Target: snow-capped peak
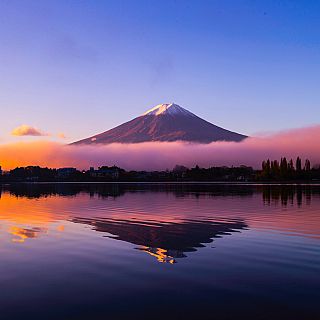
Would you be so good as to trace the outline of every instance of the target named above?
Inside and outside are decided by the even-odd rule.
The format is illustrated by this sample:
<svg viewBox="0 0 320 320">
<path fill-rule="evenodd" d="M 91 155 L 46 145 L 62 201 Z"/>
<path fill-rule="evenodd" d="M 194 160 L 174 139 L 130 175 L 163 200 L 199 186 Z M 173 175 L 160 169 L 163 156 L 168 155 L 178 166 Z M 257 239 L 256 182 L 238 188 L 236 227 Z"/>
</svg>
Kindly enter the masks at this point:
<svg viewBox="0 0 320 320">
<path fill-rule="evenodd" d="M 151 109 L 147 111 L 143 114 L 143 116 L 150 115 L 157 115 L 155 116 L 161 115 L 165 115 L 163 114 L 170 115 L 176 115 L 181 114 L 185 115 L 194 116 L 192 113 L 176 104 L 172 103 L 168 104 L 161 104 L 157 105 Z"/>
</svg>

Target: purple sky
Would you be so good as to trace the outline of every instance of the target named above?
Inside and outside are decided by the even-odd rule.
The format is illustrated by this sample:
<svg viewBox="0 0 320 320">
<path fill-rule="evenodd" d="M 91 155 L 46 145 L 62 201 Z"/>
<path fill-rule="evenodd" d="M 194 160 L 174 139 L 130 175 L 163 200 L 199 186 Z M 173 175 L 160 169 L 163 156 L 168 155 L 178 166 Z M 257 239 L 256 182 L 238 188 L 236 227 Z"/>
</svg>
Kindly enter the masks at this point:
<svg viewBox="0 0 320 320">
<path fill-rule="evenodd" d="M 320 43 L 320 1 L 314 1 L 141 1 L 19 1 L 11 0 L 0 2 L 0 143 L 23 140 L 45 139 L 69 142 L 99 133 L 139 115 L 153 106 L 161 103 L 174 102 L 215 124 L 238 132 L 251 135 L 260 132 L 307 126 L 319 123 Z M 17 132 L 32 132 L 32 136 L 11 135 L 12 130 L 24 124 L 33 128 L 18 128 Z M 68 139 L 57 138 L 63 133 Z"/>
</svg>

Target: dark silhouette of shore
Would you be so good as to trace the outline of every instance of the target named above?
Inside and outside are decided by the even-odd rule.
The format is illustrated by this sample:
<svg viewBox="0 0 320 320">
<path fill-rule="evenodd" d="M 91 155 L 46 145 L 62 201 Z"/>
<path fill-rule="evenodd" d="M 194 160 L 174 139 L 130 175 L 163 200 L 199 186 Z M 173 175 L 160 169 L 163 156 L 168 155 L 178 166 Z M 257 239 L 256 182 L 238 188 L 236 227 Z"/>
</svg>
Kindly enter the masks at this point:
<svg viewBox="0 0 320 320">
<path fill-rule="evenodd" d="M 320 166 L 311 167 L 310 161 L 307 158 L 302 166 L 302 160 L 298 157 L 295 162 L 282 157 L 280 161 L 274 160 L 267 160 L 262 162 L 262 169 L 256 170 L 249 166 L 228 167 L 224 166 L 218 167 L 201 168 L 197 165 L 191 169 L 177 164 L 172 170 L 158 171 L 126 171 L 125 169 L 115 166 L 102 166 L 96 169 L 92 167 L 90 169 L 81 171 L 71 167 L 63 168 L 43 168 L 36 166 L 19 167 L 3 173 L 0 166 L 0 183 L 25 182 L 265 182 L 307 182 L 320 181 Z"/>
</svg>

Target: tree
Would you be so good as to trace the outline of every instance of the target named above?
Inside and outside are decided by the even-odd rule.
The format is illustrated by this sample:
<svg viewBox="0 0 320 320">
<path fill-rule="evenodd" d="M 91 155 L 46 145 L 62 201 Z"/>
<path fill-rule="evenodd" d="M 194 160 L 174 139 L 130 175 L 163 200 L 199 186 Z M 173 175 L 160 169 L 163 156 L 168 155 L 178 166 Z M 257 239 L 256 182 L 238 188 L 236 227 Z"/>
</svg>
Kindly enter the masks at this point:
<svg viewBox="0 0 320 320">
<path fill-rule="evenodd" d="M 263 161 L 262 164 L 262 176 L 265 178 L 270 178 L 271 168 L 270 164 L 270 160 L 268 159 L 267 161 Z"/>
<path fill-rule="evenodd" d="M 280 172 L 281 178 L 287 178 L 288 169 L 288 165 L 286 157 L 282 158 L 281 157 L 280 168 Z"/>
<path fill-rule="evenodd" d="M 299 157 L 297 157 L 296 162 L 296 172 L 299 173 L 300 173 L 302 169 L 302 165 L 301 158 Z"/>
<path fill-rule="evenodd" d="M 311 164 L 309 160 L 307 158 L 305 161 L 305 165 L 304 169 L 307 173 L 308 172 L 311 170 Z"/>
<path fill-rule="evenodd" d="M 273 179 L 278 179 L 279 177 L 280 170 L 279 163 L 277 160 L 273 160 L 275 161 L 271 161 L 271 175 Z"/>
<path fill-rule="evenodd" d="M 291 158 L 288 164 L 288 178 L 292 179 L 294 176 L 295 170 L 294 166 L 293 161 Z"/>
</svg>

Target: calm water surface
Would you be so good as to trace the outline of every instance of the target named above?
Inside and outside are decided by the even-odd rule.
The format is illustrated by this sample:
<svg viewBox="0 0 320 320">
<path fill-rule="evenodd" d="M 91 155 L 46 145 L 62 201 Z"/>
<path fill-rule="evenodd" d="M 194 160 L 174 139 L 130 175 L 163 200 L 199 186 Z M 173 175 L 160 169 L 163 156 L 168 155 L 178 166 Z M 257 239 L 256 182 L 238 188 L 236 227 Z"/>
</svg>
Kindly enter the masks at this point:
<svg viewBox="0 0 320 320">
<path fill-rule="evenodd" d="M 36 184 L 32 185 L 8 185 L 0 187 L 0 319 L 232 319 L 320 319 L 320 186 L 187 185 Z"/>
</svg>

